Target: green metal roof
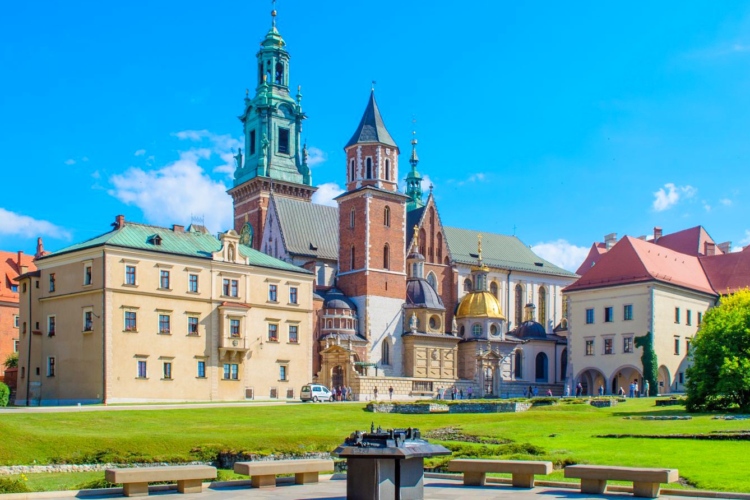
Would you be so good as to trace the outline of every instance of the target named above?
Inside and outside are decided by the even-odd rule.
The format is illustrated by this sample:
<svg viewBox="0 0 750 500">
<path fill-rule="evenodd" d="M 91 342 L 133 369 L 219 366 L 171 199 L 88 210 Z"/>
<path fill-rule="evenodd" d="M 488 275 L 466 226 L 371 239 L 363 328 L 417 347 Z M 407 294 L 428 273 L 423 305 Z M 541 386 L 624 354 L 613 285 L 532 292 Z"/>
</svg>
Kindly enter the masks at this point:
<svg viewBox="0 0 750 500">
<path fill-rule="evenodd" d="M 490 267 L 574 278 L 579 276 L 547 261 L 538 256 L 517 237 L 449 227 L 444 227 L 450 254 L 453 260 L 460 264 L 473 265 L 477 264 L 477 235 L 482 233 L 482 252 L 483 262 Z"/>
<path fill-rule="evenodd" d="M 200 258 L 210 259 L 212 254 L 221 249 L 221 242 L 214 236 L 206 232 L 191 230 L 180 232 L 173 231 L 169 228 L 126 222 L 124 226 L 86 241 L 69 246 L 48 255 L 43 258 L 104 245 Z M 240 245 L 239 250 L 242 255 L 249 259 L 249 265 L 310 274 L 308 271 L 270 256 L 244 245 Z M 157 235 L 161 240 L 160 244 L 156 244 L 154 240 Z"/>
<path fill-rule="evenodd" d="M 274 196 L 274 202 L 286 249 L 291 254 L 314 257 L 331 260 L 338 260 L 339 242 L 339 226 L 338 207 L 332 207 L 293 199 L 281 196 Z"/>
</svg>

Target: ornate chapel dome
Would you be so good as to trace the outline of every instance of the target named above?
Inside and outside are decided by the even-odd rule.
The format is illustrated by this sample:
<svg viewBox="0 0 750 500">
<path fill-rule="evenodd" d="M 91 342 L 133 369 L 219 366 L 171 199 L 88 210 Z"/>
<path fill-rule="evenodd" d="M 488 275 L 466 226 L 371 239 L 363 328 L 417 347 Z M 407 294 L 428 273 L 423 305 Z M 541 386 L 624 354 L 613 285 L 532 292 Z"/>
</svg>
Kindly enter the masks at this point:
<svg viewBox="0 0 750 500">
<path fill-rule="evenodd" d="M 499 301 L 493 294 L 488 291 L 474 291 L 466 294 L 461 301 L 458 307 L 456 314 L 456 319 L 469 318 L 488 318 L 506 320 L 501 311 L 501 307 Z"/>
</svg>

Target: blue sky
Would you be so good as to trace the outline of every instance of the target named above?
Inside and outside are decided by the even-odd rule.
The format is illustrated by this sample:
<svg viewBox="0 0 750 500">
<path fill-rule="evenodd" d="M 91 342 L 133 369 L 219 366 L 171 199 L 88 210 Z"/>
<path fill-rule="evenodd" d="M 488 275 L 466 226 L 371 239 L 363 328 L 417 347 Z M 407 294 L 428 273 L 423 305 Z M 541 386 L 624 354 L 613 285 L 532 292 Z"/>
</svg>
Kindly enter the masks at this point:
<svg viewBox="0 0 750 500">
<path fill-rule="evenodd" d="M 502 2 L 477 0 L 463 5 L 448 1 L 410 2 L 383 0 L 376 2 L 278 0 L 278 27 L 291 54 L 290 82 L 302 85 L 303 106 L 309 117 L 302 133 L 314 154 L 313 182 L 322 186 L 320 200 L 344 183 L 343 147 L 357 125 L 374 79 L 378 102 L 387 125 L 402 151 L 401 177 L 406 175 L 411 131 L 416 128 L 421 172 L 431 180 L 444 224 L 517 236 L 555 262 L 574 269 L 592 242 L 611 232 L 640 236 L 661 225 L 666 233 L 702 224 L 717 242 L 731 240 L 736 248 L 750 243 L 750 140 L 750 6 L 745 2 Z M 163 1 L 155 2 L 11 2 L 0 19 L 0 136 L 5 194 L 0 201 L 0 249 L 32 252 L 38 235 L 51 250 L 103 233 L 120 212 L 129 220 L 159 224 L 190 223 L 191 214 L 203 216 L 213 232 L 230 227 L 232 202 L 224 192 L 231 184 L 231 153 L 242 133 L 239 120 L 245 88 L 254 86 L 257 45 L 270 26 L 270 1 Z"/>
</svg>

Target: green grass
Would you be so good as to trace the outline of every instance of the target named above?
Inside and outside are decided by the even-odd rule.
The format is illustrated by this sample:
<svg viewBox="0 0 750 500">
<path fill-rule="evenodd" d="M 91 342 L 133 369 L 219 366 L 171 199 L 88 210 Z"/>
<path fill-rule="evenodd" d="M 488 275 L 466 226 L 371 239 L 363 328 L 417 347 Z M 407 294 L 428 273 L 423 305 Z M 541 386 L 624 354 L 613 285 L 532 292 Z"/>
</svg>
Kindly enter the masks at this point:
<svg viewBox="0 0 750 500">
<path fill-rule="evenodd" d="M 594 438 L 593 435 L 622 433 L 639 434 L 706 433 L 718 430 L 741 430 L 750 428 L 750 422 L 713 420 L 710 415 L 694 415 L 690 421 L 663 421 L 625 420 L 624 416 L 665 415 L 685 414 L 682 407 L 655 407 L 652 399 L 629 400 L 615 407 L 598 409 L 585 405 L 565 405 L 541 407 L 517 414 L 458 414 L 412 415 L 366 413 L 359 404 L 317 404 L 259 407 L 206 408 L 171 410 L 26 414 L 5 414 L 0 422 L 3 444 L 0 448 L 0 464 L 75 463 L 118 461 L 165 461 L 176 462 L 211 458 L 219 451 L 298 454 L 315 451 L 332 451 L 352 431 L 369 429 L 371 421 L 383 427 L 417 427 L 424 431 L 444 427 L 460 427 L 465 434 L 513 441 L 508 445 L 498 445 L 448 442 L 442 443 L 471 456 L 482 455 L 509 458 L 553 460 L 556 464 L 590 463 L 632 466 L 679 468 L 680 476 L 701 489 L 750 492 L 750 475 L 740 473 L 738 465 L 746 462 L 747 441 L 718 441 Z M 35 489 L 58 489 L 46 482 L 57 479 L 32 480 L 32 476 L 64 476 L 60 474 L 29 475 L 29 486 Z M 83 477 L 68 484 L 72 487 L 91 479 Z M 559 480 L 561 471 L 552 476 Z"/>
</svg>

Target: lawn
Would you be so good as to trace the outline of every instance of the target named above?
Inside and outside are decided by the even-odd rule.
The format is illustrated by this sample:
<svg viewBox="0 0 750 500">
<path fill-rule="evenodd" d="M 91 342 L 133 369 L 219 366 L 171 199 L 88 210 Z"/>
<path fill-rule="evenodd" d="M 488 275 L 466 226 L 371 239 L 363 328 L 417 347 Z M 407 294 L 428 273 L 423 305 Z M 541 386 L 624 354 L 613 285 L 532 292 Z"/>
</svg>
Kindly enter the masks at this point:
<svg viewBox="0 0 750 500">
<path fill-rule="evenodd" d="M 171 410 L 26 414 L 6 414 L 0 421 L 0 464 L 124 462 L 211 460 L 219 451 L 298 454 L 316 451 L 331 451 L 352 431 L 369 429 L 371 422 L 384 427 L 419 427 L 423 432 L 446 427 L 460 428 L 461 433 L 493 440 L 504 444 L 473 443 L 441 441 L 458 455 L 551 460 L 557 464 L 586 463 L 678 468 L 681 476 L 690 485 L 703 489 L 750 492 L 750 466 L 746 465 L 747 441 L 703 441 L 690 439 L 598 438 L 593 436 L 608 434 L 705 434 L 714 431 L 738 431 L 750 428 L 750 422 L 713 420 L 710 415 L 695 415 L 688 421 L 644 421 L 637 416 L 685 414 L 682 407 L 655 407 L 652 399 L 630 400 L 613 408 L 598 409 L 585 405 L 565 405 L 536 408 L 518 414 L 462 414 L 410 415 L 366 413 L 360 404 L 312 404 L 264 407 L 210 408 Z M 37 486 L 45 475 L 28 480 L 33 489 L 51 489 Z M 90 480 L 90 475 L 80 480 L 70 479 L 71 487 Z M 553 479 L 561 479 L 562 472 L 555 472 Z"/>
</svg>

